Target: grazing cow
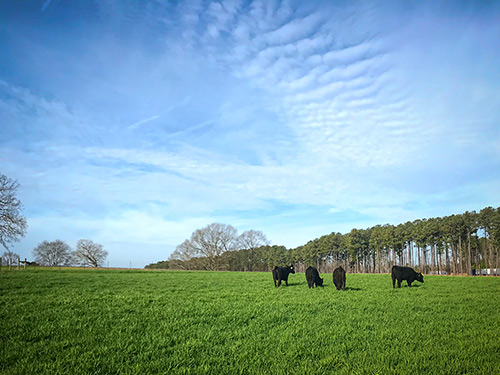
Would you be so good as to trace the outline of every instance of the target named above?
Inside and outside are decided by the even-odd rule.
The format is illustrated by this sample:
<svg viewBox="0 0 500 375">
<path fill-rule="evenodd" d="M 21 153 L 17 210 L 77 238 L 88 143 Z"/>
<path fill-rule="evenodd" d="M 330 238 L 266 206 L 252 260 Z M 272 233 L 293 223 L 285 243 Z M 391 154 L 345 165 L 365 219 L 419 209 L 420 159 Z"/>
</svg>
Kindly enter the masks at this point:
<svg viewBox="0 0 500 375">
<path fill-rule="evenodd" d="M 295 274 L 294 266 L 290 264 L 290 266 L 281 267 L 275 266 L 275 267 L 272 272 L 274 281 L 275 287 L 279 287 L 280 286 L 282 281 L 285 281 L 286 286 L 288 286 L 288 277 L 290 273 Z"/>
<path fill-rule="evenodd" d="M 337 290 L 341 289 L 345 290 L 346 276 L 345 270 L 340 266 L 333 271 L 333 281 L 335 285 Z"/>
<path fill-rule="evenodd" d="M 397 266 L 393 266 L 391 274 L 392 274 L 392 278 L 393 288 L 395 288 L 395 283 L 397 279 L 398 284 L 398 288 L 401 288 L 401 282 L 406 279 L 409 288 L 411 286 L 412 282 L 416 280 L 422 283 L 424 282 L 422 273 L 417 273 L 413 268 L 407 267 Z"/>
<path fill-rule="evenodd" d="M 323 286 L 323 279 L 319 277 L 319 274 L 317 269 L 313 267 L 308 267 L 306 270 L 305 274 L 308 285 L 309 289 L 310 288 L 314 287 L 314 284 L 316 284 L 316 287 L 321 286 Z"/>
</svg>

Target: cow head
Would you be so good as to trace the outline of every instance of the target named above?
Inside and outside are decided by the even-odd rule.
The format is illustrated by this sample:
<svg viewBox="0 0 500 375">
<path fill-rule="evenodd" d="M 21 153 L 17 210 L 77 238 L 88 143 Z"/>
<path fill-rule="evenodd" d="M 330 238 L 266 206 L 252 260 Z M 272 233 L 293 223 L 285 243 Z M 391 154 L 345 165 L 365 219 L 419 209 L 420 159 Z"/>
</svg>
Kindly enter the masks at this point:
<svg viewBox="0 0 500 375">
<path fill-rule="evenodd" d="M 290 273 L 295 274 L 295 270 L 293 264 L 289 266 Z"/>
<path fill-rule="evenodd" d="M 323 278 L 319 278 L 318 276 L 318 279 L 316 283 L 317 286 L 323 286 Z"/>
<path fill-rule="evenodd" d="M 422 283 L 424 282 L 422 273 L 417 273 L 416 280 Z"/>
</svg>

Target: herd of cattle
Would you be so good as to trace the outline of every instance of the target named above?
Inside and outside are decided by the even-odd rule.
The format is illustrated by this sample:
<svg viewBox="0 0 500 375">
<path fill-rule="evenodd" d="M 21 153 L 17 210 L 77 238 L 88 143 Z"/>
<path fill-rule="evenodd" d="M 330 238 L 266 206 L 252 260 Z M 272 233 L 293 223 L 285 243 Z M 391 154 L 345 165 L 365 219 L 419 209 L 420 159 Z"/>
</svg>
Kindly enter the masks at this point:
<svg viewBox="0 0 500 375">
<path fill-rule="evenodd" d="M 393 266 L 391 274 L 392 278 L 393 288 L 395 288 L 396 280 L 399 288 L 401 288 L 401 284 L 403 280 L 406 280 L 409 288 L 414 281 L 424 282 L 422 274 L 416 272 L 413 268 L 400 266 Z M 293 265 L 282 267 L 276 266 L 272 271 L 275 287 L 279 287 L 284 280 L 286 286 L 288 286 L 288 280 L 289 274 L 295 274 L 295 270 Z M 320 278 L 318 270 L 314 267 L 307 267 L 305 274 L 307 282 L 309 288 L 323 286 L 323 279 Z M 346 278 L 346 271 L 340 266 L 333 271 L 333 282 L 337 290 L 345 290 Z"/>
</svg>

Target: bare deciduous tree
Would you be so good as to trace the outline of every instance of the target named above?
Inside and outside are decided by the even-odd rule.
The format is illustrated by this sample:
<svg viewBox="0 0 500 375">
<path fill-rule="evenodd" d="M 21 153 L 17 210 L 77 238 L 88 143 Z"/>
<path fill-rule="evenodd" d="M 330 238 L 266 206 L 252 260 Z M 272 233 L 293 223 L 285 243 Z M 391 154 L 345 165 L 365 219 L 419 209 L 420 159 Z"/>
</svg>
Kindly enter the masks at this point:
<svg viewBox="0 0 500 375">
<path fill-rule="evenodd" d="M 188 267 L 182 267 L 189 269 L 189 262 L 193 257 L 197 255 L 196 253 L 196 249 L 194 248 L 189 240 L 185 240 L 182 244 L 178 245 L 175 250 L 170 256 L 169 259 L 172 260 L 176 260 L 181 261 L 180 264 L 183 265 L 185 264 Z"/>
<path fill-rule="evenodd" d="M 108 254 L 101 244 L 96 243 L 91 240 L 87 239 L 80 239 L 77 243 L 75 252 L 74 253 L 75 259 L 78 264 L 85 266 L 99 267 L 103 264 Z"/>
<path fill-rule="evenodd" d="M 189 240 L 185 240 L 183 243 L 177 246 L 175 252 L 174 250 L 175 258 L 183 261 L 187 261 L 191 259 L 192 257 L 196 255 L 196 251 L 191 244 Z"/>
<path fill-rule="evenodd" d="M 248 250 L 251 249 L 255 249 L 259 247 L 269 245 L 269 241 L 266 236 L 262 231 L 249 230 L 244 232 L 238 237 L 238 241 L 240 249 L 244 249 Z"/>
<path fill-rule="evenodd" d="M 9 178 L 2 174 L 0 174 L 0 243 L 4 248 L 8 249 L 7 244 L 11 242 L 17 241 L 26 234 L 27 224 L 25 217 L 21 216 L 22 206 L 20 201 L 16 196 L 16 192 L 19 187 L 18 182 Z"/>
<path fill-rule="evenodd" d="M 9 266 L 10 265 L 16 265 L 19 259 L 19 255 L 11 251 L 5 251 L 2 255 L 2 264 L 5 265 Z"/>
<path fill-rule="evenodd" d="M 246 266 L 246 270 L 252 271 L 255 260 L 255 251 L 258 247 L 269 245 L 269 241 L 263 232 L 254 230 L 249 230 L 242 233 L 238 238 L 239 248 L 243 250 L 249 250 L 248 263 Z"/>
<path fill-rule="evenodd" d="M 191 237 L 190 244 L 193 248 L 194 252 L 206 258 L 208 263 L 208 268 L 211 270 L 216 270 L 219 268 L 218 259 L 222 253 L 236 249 L 237 243 L 237 230 L 230 225 L 217 223 L 212 223 L 206 227 L 195 231 Z"/>
<path fill-rule="evenodd" d="M 169 257 L 173 268 L 218 270 L 234 267 L 236 263 L 244 270 L 251 270 L 255 268 L 254 263 L 258 262 L 255 252 L 259 248 L 270 243 L 261 231 L 250 230 L 243 233 L 239 236 L 237 230 L 231 225 L 217 223 L 213 223 L 203 228 L 193 232 L 190 239 L 177 246 L 174 252 Z M 236 250 L 242 250 L 243 256 L 230 257 L 225 255 Z"/>
<path fill-rule="evenodd" d="M 72 258 L 71 249 L 64 241 L 60 240 L 53 241 L 44 241 L 37 246 L 33 251 L 33 255 L 36 262 L 44 266 L 58 266 L 65 265 L 63 266 L 71 265 L 73 260 Z"/>
</svg>

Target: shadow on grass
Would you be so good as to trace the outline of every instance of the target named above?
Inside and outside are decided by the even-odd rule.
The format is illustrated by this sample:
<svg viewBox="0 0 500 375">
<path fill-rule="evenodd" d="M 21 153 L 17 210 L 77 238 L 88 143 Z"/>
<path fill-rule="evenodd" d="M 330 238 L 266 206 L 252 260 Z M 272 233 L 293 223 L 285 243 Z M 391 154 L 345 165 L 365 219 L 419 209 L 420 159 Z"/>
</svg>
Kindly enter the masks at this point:
<svg viewBox="0 0 500 375">
<path fill-rule="evenodd" d="M 307 283 L 301 282 L 288 282 L 288 287 L 295 287 L 299 286 L 307 288 Z M 342 291 L 359 291 L 363 290 L 361 288 L 351 287 L 347 287 L 343 290 L 339 290 Z M 320 286 L 316 286 L 310 289 L 321 288 L 326 288 L 331 289 L 329 288 L 335 289 L 335 286 L 326 284 L 327 285 Z M 283 282 L 280 287 L 287 287 Z"/>
<path fill-rule="evenodd" d="M 398 288 L 397 284 L 396 287 L 394 289 L 410 288 L 418 288 L 424 286 L 420 284 L 413 284 L 411 287 L 407 285 L 401 285 L 401 288 Z"/>
<path fill-rule="evenodd" d="M 346 287 L 346 288 L 342 290 L 343 289 L 338 290 L 339 292 L 356 291 L 360 291 L 363 289 L 359 288 L 351 287 Z M 333 287 L 335 289 L 336 289 L 334 285 Z"/>
<path fill-rule="evenodd" d="M 363 290 L 361 288 L 347 287 L 343 290 L 339 290 L 339 292 L 346 291 L 359 291 Z M 336 290 L 336 287 L 333 285 L 327 285 L 329 284 L 321 286 L 314 288 L 323 288 L 332 289 Z M 307 286 L 307 284 L 303 284 L 306 286 Z M 312 289 L 314 289 L 313 287 Z"/>
<path fill-rule="evenodd" d="M 289 281 L 288 286 L 293 286 L 306 285 L 306 286 L 308 285 L 300 282 L 290 282 Z M 284 285 L 283 283 L 282 286 Z"/>
<path fill-rule="evenodd" d="M 283 283 L 278 287 L 289 287 L 302 285 L 304 283 L 295 282 L 297 283 L 289 282 L 287 286 L 285 283 Z M 278 288 L 277 285 L 276 288 Z"/>
</svg>

